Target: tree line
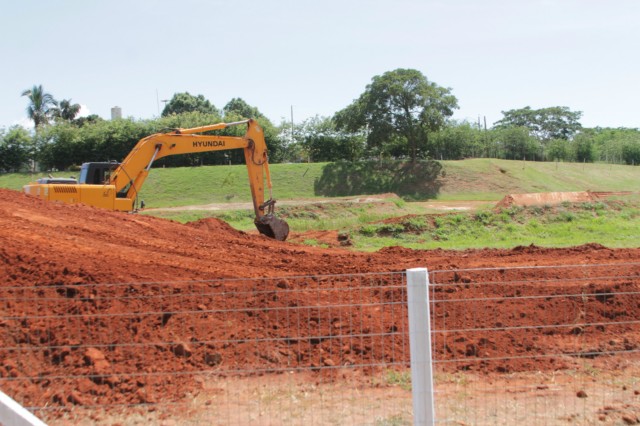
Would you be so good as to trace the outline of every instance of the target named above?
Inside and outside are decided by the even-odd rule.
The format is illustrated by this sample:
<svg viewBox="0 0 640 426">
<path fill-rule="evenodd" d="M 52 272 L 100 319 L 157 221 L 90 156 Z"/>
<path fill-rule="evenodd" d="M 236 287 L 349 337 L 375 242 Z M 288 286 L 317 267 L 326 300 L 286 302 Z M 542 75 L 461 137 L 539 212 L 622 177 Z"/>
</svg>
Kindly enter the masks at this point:
<svg viewBox="0 0 640 426">
<path fill-rule="evenodd" d="M 451 118 L 459 103 L 450 88 L 441 87 L 415 69 L 397 69 L 375 77 L 358 98 L 331 117 L 313 117 L 298 123 L 274 124 L 255 107 L 238 98 L 231 99 L 221 110 L 200 94 L 176 93 L 166 104 L 160 117 L 148 120 L 125 119 L 105 120 L 97 116 L 77 117 L 80 107 L 69 99 L 58 102 L 39 85 L 22 93 L 28 100 L 27 114 L 36 126 L 33 132 L 17 126 L 0 130 L 0 171 L 22 171 L 30 164 L 38 163 L 42 170 L 70 170 L 87 161 L 122 160 L 139 139 L 151 134 L 177 128 L 195 127 L 224 121 L 228 122 L 251 118 L 256 119 L 264 129 L 271 162 L 325 162 L 373 160 L 401 160 L 412 162 L 423 159 L 454 160 L 479 157 L 536 161 L 606 162 L 637 165 L 640 161 L 640 130 L 636 128 L 584 128 L 580 122 L 582 113 L 563 106 L 534 109 L 527 107 L 503 111 L 503 118 L 489 127 L 483 122 L 456 121 Z M 242 152 L 225 151 L 163 158 L 155 166 L 187 166 L 244 163 Z M 240 128 L 230 128 L 222 134 L 238 136 L 244 131 Z"/>
</svg>

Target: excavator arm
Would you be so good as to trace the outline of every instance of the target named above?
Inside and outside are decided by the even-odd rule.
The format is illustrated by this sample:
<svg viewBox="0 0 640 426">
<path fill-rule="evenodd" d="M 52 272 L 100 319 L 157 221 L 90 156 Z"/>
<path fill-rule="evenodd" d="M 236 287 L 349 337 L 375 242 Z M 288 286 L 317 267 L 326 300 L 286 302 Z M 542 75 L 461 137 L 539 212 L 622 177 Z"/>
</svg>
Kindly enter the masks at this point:
<svg viewBox="0 0 640 426">
<path fill-rule="evenodd" d="M 273 215 L 273 209 L 275 202 L 272 198 L 271 190 L 272 186 L 270 176 L 266 144 L 263 131 L 256 121 L 252 119 L 238 122 L 217 124 L 187 129 L 177 129 L 171 132 L 155 134 L 140 140 L 129 154 L 111 175 L 110 182 L 118 193 L 126 192 L 124 198 L 135 199 L 148 175 L 153 162 L 166 156 L 195 153 L 236 149 L 243 149 L 245 158 L 254 209 L 256 226 L 261 233 L 279 240 L 285 240 L 289 231 L 287 223 Z M 208 135 L 203 133 L 235 126 L 247 124 L 247 130 L 243 137 Z M 270 199 L 265 201 L 265 180 Z"/>
<path fill-rule="evenodd" d="M 243 149 L 245 158 L 255 215 L 255 223 L 260 233 L 279 240 L 285 240 L 289 231 L 288 224 L 273 214 L 275 201 L 271 195 L 271 184 L 267 152 L 263 131 L 256 121 L 252 119 L 238 122 L 217 124 L 187 129 L 177 129 L 171 132 L 154 134 L 140 140 L 122 162 L 109 176 L 109 180 L 101 185 L 81 183 L 73 185 L 32 184 L 25 186 L 25 192 L 48 199 L 72 203 L 79 202 L 108 209 L 130 211 L 134 209 L 134 204 L 154 162 L 166 156 L 236 149 Z M 248 126 L 243 137 L 213 135 L 204 133 L 244 124 Z M 270 197 L 265 201 L 265 182 Z"/>
</svg>

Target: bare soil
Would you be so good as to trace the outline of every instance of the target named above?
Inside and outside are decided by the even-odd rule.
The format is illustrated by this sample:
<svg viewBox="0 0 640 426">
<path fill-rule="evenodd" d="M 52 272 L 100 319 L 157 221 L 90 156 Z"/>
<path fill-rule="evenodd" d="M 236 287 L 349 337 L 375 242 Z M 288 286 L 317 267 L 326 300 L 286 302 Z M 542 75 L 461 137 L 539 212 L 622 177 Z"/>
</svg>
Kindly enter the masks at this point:
<svg viewBox="0 0 640 426">
<path fill-rule="evenodd" d="M 277 206 L 300 206 L 330 204 L 352 204 L 375 203 L 387 202 L 390 199 L 400 199 L 396 194 L 387 194 L 367 195 L 356 197 L 338 197 L 298 199 L 292 200 L 277 200 Z M 174 212 L 183 211 L 209 211 L 232 210 L 253 210 L 253 204 L 249 202 L 231 202 L 229 203 L 213 203 L 198 205 L 192 205 L 173 207 L 167 207 L 146 209 L 147 212 L 156 212 L 170 211 Z"/>
<path fill-rule="evenodd" d="M 229 277 L 270 277 L 288 275 L 316 274 L 320 271 L 330 274 L 399 271 L 412 267 L 425 266 L 432 269 L 466 268 L 500 266 L 573 264 L 588 261 L 628 262 L 639 257 L 640 249 L 610 249 L 598 246 L 556 249 L 537 248 L 506 250 L 493 249 L 452 251 L 439 250 L 423 251 L 392 247 L 373 253 L 361 253 L 312 247 L 272 240 L 266 237 L 235 230 L 225 223 L 216 219 L 208 219 L 184 225 L 173 221 L 147 216 L 108 211 L 86 206 L 44 202 L 15 191 L 1 189 L 0 211 L 0 256 L 3 274 L 12 285 L 34 285 L 56 282 L 67 284 L 97 282 L 130 282 L 211 279 Z"/>
<path fill-rule="evenodd" d="M 2 297 L 7 298 L 21 287 L 41 287 L 43 294 L 64 301 L 74 297 L 90 301 L 93 296 L 72 289 L 80 284 L 153 282 L 161 284 L 144 288 L 151 294 L 168 281 L 210 280 L 220 278 L 255 278 L 399 271 L 415 267 L 427 267 L 431 270 L 554 265 L 611 264 L 611 275 L 615 276 L 617 264 L 636 262 L 640 257 L 640 249 L 611 249 L 595 244 L 571 248 L 549 249 L 531 246 L 505 250 L 492 249 L 453 251 L 438 250 L 422 251 L 393 247 L 374 253 L 359 253 L 336 248 L 321 248 L 271 240 L 263 236 L 243 233 L 216 219 L 208 219 L 185 225 L 152 217 L 113 212 L 85 206 L 48 203 L 13 191 L 0 189 L 0 276 L 4 278 Z M 40 341 L 43 346 L 70 347 L 76 344 L 65 337 L 65 327 L 76 326 L 64 318 L 68 303 L 52 306 L 18 298 L 8 304 L 4 298 L 0 311 L 2 318 L 14 318 L 0 322 L 0 346 L 9 348 Z M 86 375 L 87 364 L 98 365 L 103 361 L 98 353 L 71 354 L 69 363 L 56 362 L 56 356 L 34 356 L 29 359 L 13 359 L 10 352 L 0 350 L 0 378 L 46 374 Z M 87 383 L 78 390 L 76 382 L 51 390 L 46 381 L 30 383 L 6 381 L 5 393 L 30 394 L 30 402 L 39 406 L 71 403 L 84 400 L 83 391 L 95 395 L 95 383 Z M 537 345 L 516 344 L 513 337 L 492 342 L 491 351 L 494 358 L 526 353 L 539 354 L 566 341 L 566 336 L 544 334 L 542 330 L 529 329 L 525 338 L 539 340 Z M 87 330 L 89 341 L 99 341 L 101 335 L 118 336 L 134 340 L 134 334 L 150 341 L 164 341 L 167 331 L 151 323 L 140 323 L 135 330 L 123 330 L 115 315 L 112 323 L 105 320 L 97 328 Z M 136 367 L 142 370 L 159 366 L 175 371 L 207 369 L 206 357 L 196 356 L 178 362 L 166 352 L 156 351 Z M 560 361 L 545 357 L 538 363 L 513 357 L 506 367 L 497 361 L 486 369 L 493 374 L 533 371 L 551 371 L 564 367 Z M 638 346 L 640 339 L 636 326 L 620 329 L 596 329 L 581 337 L 595 343 L 615 340 L 621 345 L 629 343 Z M 139 403 L 140 397 L 127 382 L 108 383 L 113 390 L 101 396 L 101 403 Z M 230 333 L 246 334 L 253 332 L 238 318 L 236 331 L 221 327 L 211 330 L 211 320 L 206 318 L 193 326 L 193 334 L 207 333 L 208 339 L 222 339 Z M 243 353 L 240 346 L 217 349 L 220 357 L 232 359 L 249 367 L 260 361 L 254 352 Z M 524 312 L 536 312 L 550 324 L 566 322 L 561 309 L 539 310 L 537 300 L 517 307 Z M 640 317 L 640 304 L 622 298 L 617 300 L 620 319 Z M 163 383 L 166 395 L 183 395 L 191 389 L 184 379 Z M 296 358 L 301 366 L 314 366 L 321 362 L 321 351 L 312 351 Z M 381 318 L 369 324 L 373 333 L 379 326 L 404 326 L 404 318 Z M 122 354 L 113 353 L 107 360 L 114 374 L 127 369 Z M 90 316 L 102 308 L 94 303 L 80 303 L 72 313 Z M 145 309 L 158 312 L 174 309 L 168 301 L 150 299 Z M 46 322 L 17 321 L 26 311 L 52 315 Z M 284 306 L 293 301 L 284 298 L 255 300 L 267 306 Z M 284 353 L 291 350 L 282 341 L 279 346 L 263 349 L 267 352 Z M 473 298 L 475 289 L 472 285 L 468 290 L 461 286 L 459 297 Z M 576 286 L 569 278 L 583 274 L 579 269 L 566 271 L 568 286 Z M 109 307 L 111 314 L 132 307 L 115 302 Z M 623 289 L 638 292 L 640 282 L 629 280 Z M 129 291 L 127 285 L 110 289 L 111 297 Z M 393 348 L 364 354 L 374 362 L 377 353 L 394 353 Z M 468 342 L 461 340 L 451 346 L 452 351 L 464 350 Z M 482 321 L 490 323 L 495 312 L 485 308 Z M 524 284 L 510 289 L 524 293 L 531 290 Z M 460 315 L 458 324 L 447 324 L 464 328 L 466 316 Z M 234 292 L 234 284 L 223 284 L 230 294 Z M 322 303 L 345 304 L 340 300 L 327 300 Z M 446 349 L 441 347 L 440 358 L 447 359 Z M 330 317 L 319 323 L 331 327 Z M 558 291 L 573 291 L 572 287 L 564 289 L 560 282 Z M 408 350 L 399 348 L 396 353 L 408 354 Z M 260 325 L 265 330 L 271 325 L 267 322 Z M 350 282 L 332 284 L 347 287 Z M 589 307 L 589 312 L 598 310 L 598 306 Z M 288 286 L 298 285 L 292 279 Z M 452 275 L 453 282 L 461 278 Z M 279 330 L 284 336 L 289 330 Z"/>
<path fill-rule="evenodd" d="M 513 194 L 509 194 L 497 203 L 496 207 L 501 208 L 509 207 L 514 205 L 519 206 L 530 206 L 553 205 L 560 204 L 564 202 L 574 203 L 583 202 L 591 202 L 598 199 L 598 197 L 589 192 L 584 191 L 582 192 L 559 192 L 537 193 Z"/>
</svg>

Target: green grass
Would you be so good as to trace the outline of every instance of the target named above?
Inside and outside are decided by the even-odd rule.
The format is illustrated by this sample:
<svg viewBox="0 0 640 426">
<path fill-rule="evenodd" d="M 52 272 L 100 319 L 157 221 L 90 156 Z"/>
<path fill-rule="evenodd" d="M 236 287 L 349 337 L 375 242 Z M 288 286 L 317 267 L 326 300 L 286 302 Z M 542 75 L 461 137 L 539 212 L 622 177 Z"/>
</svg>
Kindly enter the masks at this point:
<svg viewBox="0 0 640 426">
<path fill-rule="evenodd" d="M 441 179 L 443 184 L 436 198 L 442 200 L 498 200 L 510 193 L 566 191 L 640 191 L 640 168 L 632 166 L 601 164 L 527 162 L 489 159 L 474 159 L 459 161 L 444 161 Z M 230 166 L 214 166 L 152 169 L 141 193 L 148 207 L 169 207 L 201 204 L 251 201 L 246 169 L 244 165 Z M 314 183 L 322 174 L 325 163 L 301 163 L 295 164 L 271 164 L 274 199 L 320 198 L 314 193 Z M 0 174 L 0 187 L 20 190 L 23 185 L 46 174 L 42 173 L 32 176 L 28 174 Z M 75 172 L 56 172 L 55 176 L 69 176 Z"/>
<path fill-rule="evenodd" d="M 388 370 L 386 374 L 386 380 L 389 385 L 398 386 L 404 390 L 411 391 L 411 371 L 402 371 Z"/>
<path fill-rule="evenodd" d="M 145 215 L 150 215 L 182 223 L 192 222 L 203 219 L 210 218 L 217 218 L 226 222 L 236 229 L 245 230 L 256 229 L 253 223 L 254 219 L 253 210 L 228 210 L 224 211 L 198 210 L 191 210 L 187 211 L 143 211 L 139 213 Z"/>
<path fill-rule="evenodd" d="M 145 200 L 148 207 L 169 207 L 215 203 L 240 202 L 252 202 L 246 167 L 241 164 L 231 166 L 213 166 L 152 169 L 140 193 L 140 198 Z M 325 163 L 278 164 L 270 166 L 273 186 L 273 197 L 278 199 L 318 198 L 314 193 L 314 182 L 321 174 Z M 0 187 L 21 191 L 23 185 L 47 175 L 49 173 L 40 173 L 32 175 L 28 173 L 0 174 Z M 77 172 L 56 172 L 51 175 L 67 177 L 73 175 L 77 176 Z"/>
<path fill-rule="evenodd" d="M 48 175 L 42 173 L 38 174 L 20 173 L 9 173 L 7 174 L 0 174 L 0 187 L 14 190 L 21 191 L 23 186 L 39 178 Z M 73 175 L 77 176 L 77 173 L 65 172 L 56 172 L 51 174 L 57 177 L 68 177 Z"/>
<path fill-rule="evenodd" d="M 141 192 L 140 198 L 144 199 L 149 207 L 168 207 L 214 203 L 241 202 L 251 202 L 251 195 L 246 168 L 243 164 L 233 166 L 221 166 L 182 168 L 152 169 L 150 174 Z M 273 198 L 280 199 L 315 198 L 313 183 L 321 174 L 323 163 L 315 164 L 279 164 L 270 166 L 273 186 Z"/>
<path fill-rule="evenodd" d="M 370 222 L 381 221 L 389 218 L 410 213 L 414 211 L 408 206 L 398 206 L 392 200 L 384 203 L 369 203 L 354 205 L 338 203 L 334 204 L 315 204 L 304 206 L 283 206 L 278 209 L 278 215 L 287 220 L 291 228 L 297 232 L 302 232 L 312 230 L 337 230 L 354 228 Z"/>
<path fill-rule="evenodd" d="M 390 199 L 386 202 L 355 204 L 346 203 L 316 204 L 297 206 L 282 206 L 277 208 L 277 215 L 286 220 L 293 231 L 302 232 L 313 230 L 330 230 L 353 229 L 368 223 L 408 214 L 416 213 L 420 210 L 410 203 L 402 202 L 398 203 L 396 199 Z M 151 215 L 184 223 L 210 217 L 220 218 L 235 228 L 244 231 L 256 229 L 253 223 L 253 210 L 246 210 L 203 210 L 149 211 L 142 212 L 142 214 Z"/>
<path fill-rule="evenodd" d="M 624 196 L 622 201 L 551 207 L 514 208 L 497 212 L 487 208 L 475 213 L 463 213 L 429 216 L 414 203 L 399 199 L 391 199 L 384 203 L 349 204 L 345 203 L 298 206 L 278 206 L 278 216 L 285 218 L 294 232 L 313 230 L 338 230 L 350 233 L 356 250 L 370 251 L 395 245 L 419 249 L 458 249 L 487 247 L 506 248 L 520 245 L 569 246 L 595 242 L 611 247 L 636 247 L 640 225 L 640 197 Z M 602 164 L 541 163 L 485 159 L 446 161 L 440 178 L 443 184 L 437 198 L 443 200 L 478 200 L 495 201 L 510 193 L 569 191 L 640 191 L 639 167 Z M 153 169 L 141 193 L 148 207 L 168 207 L 214 203 L 251 202 L 245 166 L 216 166 L 187 168 Z M 281 200 L 294 199 L 323 199 L 314 194 L 314 183 L 322 174 L 324 163 L 306 164 L 276 164 L 271 166 L 275 198 Z M 217 217 L 242 230 L 253 230 L 253 210 L 216 210 L 150 211 L 144 212 L 185 223 L 207 217 Z M 44 175 L 0 174 L 0 186 L 17 190 L 30 181 Z M 380 223 L 387 218 L 409 215 L 420 215 L 394 223 Z M 54 176 L 68 176 L 74 173 L 60 172 Z M 313 245 L 313 238 L 305 242 Z"/>
<path fill-rule="evenodd" d="M 505 195 L 511 193 L 558 192 L 569 191 L 640 191 L 640 168 L 632 166 L 603 164 L 562 163 L 548 162 L 530 162 L 489 159 L 474 159 L 459 161 L 443 161 L 443 171 L 448 181 L 442 188 L 437 198 L 443 200 L 499 200 Z"/>
<path fill-rule="evenodd" d="M 392 201 L 347 207 L 343 205 L 323 205 L 323 209 L 317 209 L 318 205 L 296 206 L 286 206 L 279 210 L 279 215 L 288 222 L 292 231 L 296 233 L 314 230 L 336 230 L 348 233 L 353 243 L 352 249 L 363 251 L 375 251 L 387 246 L 400 246 L 417 249 L 512 248 L 518 246 L 566 247 L 590 243 L 597 243 L 610 247 L 637 247 L 640 224 L 640 199 L 626 202 L 617 201 L 573 204 L 566 203 L 558 206 L 513 207 L 497 211 L 486 209 L 472 213 L 462 212 L 433 215 L 416 215 L 416 210 L 410 202 L 398 208 Z M 237 210 L 233 211 L 205 211 L 155 212 L 154 215 L 183 222 L 193 221 L 205 217 L 218 217 L 237 229 L 248 231 L 254 230 L 252 210 Z M 303 244 L 323 246 L 322 242 L 307 238 Z M 384 221 L 395 217 L 402 217 L 390 223 Z"/>
<path fill-rule="evenodd" d="M 431 224 L 424 223 L 420 228 L 407 219 L 393 224 L 369 224 L 353 230 L 352 237 L 356 249 L 364 251 L 373 251 L 388 246 L 400 246 L 417 249 L 509 248 L 532 244 L 545 247 L 567 247 L 595 242 L 610 247 L 637 247 L 640 224 L 640 210 L 637 203 L 587 203 L 554 207 L 514 207 L 499 211 L 486 210 L 475 213 L 459 213 L 436 216 Z"/>
<path fill-rule="evenodd" d="M 485 159 L 459 161 L 444 161 L 444 184 L 436 198 L 442 200 L 498 200 L 508 193 L 571 191 L 640 191 L 640 169 L 632 166 L 598 164 L 548 163 Z M 169 207 L 201 204 L 251 201 L 247 175 L 245 165 L 183 168 L 153 169 L 141 192 L 141 196 L 149 207 Z M 277 164 L 271 165 L 274 198 L 282 200 L 306 198 L 323 198 L 314 193 L 314 183 L 321 175 L 325 163 L 303 163 L 299 164 Z M 4 177 L 0 177 L 0 186 L 4 186 Z"/>
</svg>

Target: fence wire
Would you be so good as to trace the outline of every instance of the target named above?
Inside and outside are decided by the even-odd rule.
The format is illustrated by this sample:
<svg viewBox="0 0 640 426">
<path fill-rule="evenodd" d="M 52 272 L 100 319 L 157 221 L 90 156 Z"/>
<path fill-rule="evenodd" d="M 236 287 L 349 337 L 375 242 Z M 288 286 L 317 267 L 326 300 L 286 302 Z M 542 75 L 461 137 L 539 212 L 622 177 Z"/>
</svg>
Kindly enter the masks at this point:
<svg viewBox="0 0 640 426">
<path fill-rule="evenodd" d="M 431 272 L 432 343 L 434 354 L 437 424 L 507 425 L 518 424 L 538 425 L 572 424 L 635 424 L 640 414 L 640 263 L 604 265 L 577 265 L 558 267 L 494 268 Z"/>
<path fill-rule="evenodd" d="M 206 424 L 403 425 L 412 423 L 412 413 L 406 283 L 405 273 L 390 273 L 189 282 L 105 284 L 68 283 L 62 276 L 31 286 L 4 286 L 0 288 L 0 388 L 50 424 Z M 510 268 L 462 269 L 430 272 L 431 331 L 435 378 L 436 423 L 478 425 L 633 424 L 640 416 L 640 263 Z"/>
<path fill-rule="evenodd" d="M 0 290 L 0 334 L 3 344 L 0 350 L 0 388 L 50 424 L 155 424 L 172 421 L 178 424 L 408 424 L 411 420 L 411 405 L 405 276 L 401 273 L 336 276 L 314 276 L 271 279 L 188 282 L 110 284 L 68 284 L 61 280 L 29 287 L 4 285 Z"/>
</svg>

